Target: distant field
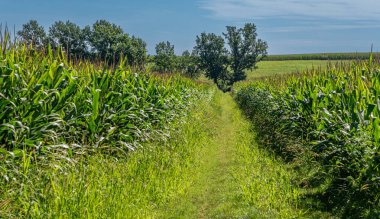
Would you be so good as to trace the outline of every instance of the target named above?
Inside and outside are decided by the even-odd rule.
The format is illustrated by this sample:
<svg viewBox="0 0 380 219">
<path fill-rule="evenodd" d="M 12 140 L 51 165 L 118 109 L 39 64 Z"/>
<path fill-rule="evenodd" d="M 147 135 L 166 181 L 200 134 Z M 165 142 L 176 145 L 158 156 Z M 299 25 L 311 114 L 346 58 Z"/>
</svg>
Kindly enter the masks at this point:
<svg viewBox="0 0 380 219">
<path fill-rule="evenodd" d="M 253 80 L 257 78 L 272 76 L 294 73 L 307 70 L 308 69 L 316 68 L 320 68 L 325 69 L 329 63 L 334 64 L 340 61 L 316 60 L 287 60 L 285 61 L 262 61 L 257 64 L 258 68 L 247 72 L 247 80 Z M 199 82 L 204 83 L 212 84 L 212 81 L 208 79 L 203 75 L 198 79 Z M 342 62 L 348 62 L 347 60 Z"/>
<path fill-rule="evenodd" d="M 321 60 L 288 60 L 286 61 L 263 61 L 258 63 L 258 69 L 257 69 L 247 72 L 247 79 L 250 80 L 261 77 L 273 76 L 282 74 L 293 73 L 306 70 L 308 69 L 317 68 L 326 68 L 329 62 L 330 63 L 335 63 L 335 61 Z"/>
<path fill-rule="evenodd" d="M 295 60 L 359 60 L 368 59 L 371 53 L 367 52 L 365 53 L 324 53 L 304 54 L 296 54 L 276 55 L 270 55 L 265 58 L 265 61 L 274 61 Z M 380 53 L 373 53 L 374 58 L 375 57 L 380 57 Z"/>
</svg>

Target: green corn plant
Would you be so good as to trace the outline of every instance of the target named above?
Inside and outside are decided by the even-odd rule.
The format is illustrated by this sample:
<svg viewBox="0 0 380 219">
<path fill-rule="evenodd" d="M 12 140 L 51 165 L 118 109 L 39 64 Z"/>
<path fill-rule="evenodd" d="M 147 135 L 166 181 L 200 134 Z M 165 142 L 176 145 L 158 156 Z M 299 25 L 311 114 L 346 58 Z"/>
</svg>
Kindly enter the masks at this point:
<svg viewBox="0 0 380 219">
<path fill-rule="evenodd" d="M 63 160 L 75 164 L 77 158 L 86 158 L 94 153 L 121 159 L 125 159 L 129 152 L 143 146 L 144 142 L 167 140 L 174 131 L 172 125 L 182 119 L 199 92 L 197 86 L 191 81 L 178 76 L 160 77 L 144 72 L 133 73 L 123 60 L 115 67 L 96 65 L 88 61 L 80 61 L 76 63 L 67 59 L 65 54 L 60 47 L 53 51 L 50 47 L 45 51 L 37 51 L 29 46 L 9 42 L 8 36 L 2 35 L 0 42 L 0 187 L 0 217 L 3 217 L 2 206 L 8 206 L 7 197 L 13 197 L 12 204 L 21 206 L 14 209 L 16 217 L 27 217 L 33 214 L 43 216 L 43 203 L 38 202 L 33 198 L 40 197 L 43 201 L 51 189 L 60 192 L 53 187 L 58 187 L 49 176 L 39 176 L 47 191 L 28 191 L 35 188 L 31 183 L 30 176 L 36 173 L 41 173 L 38 168 L 48 167 L 67 174 L 60 166 L 55 166 L 56 161 Z M 58 208 L 61 203 L 56 199 Z"/>
<path fill-rule="evenodd" d="M 176 78 L 170 79 L 158 78 L 145 73 L 131 73 L 123 60 L 115 69 L 96 66 L 86 61 L 75 64 L 69 62 L 60 48 L 54 51 L 49 47 L 46 52 L 40 52 L 24 45 L 10 47 L 8 43 L 8 37 L 6 33 L 1 41 L 0 72 L 0 109 L 2 113 L 0 117 L 0 148 L 10 151 L 25 149 L 43 154 L 50 146 L 62 144 L 72 145 L 81 145 L 85 147 L 99 146 L 102 144 L 122 148 L 128 151 L 131 147 L 124 148 L 124 146 L 151 139 L 156 135 L 164 135 L 161 130 L 165 130 L 166 124 L 180 117 L 180 113 L 189 103 L 189 94 L 193 88 L 192 82 Z"/>
<path fill-rule="evenodd" d="M 302 160 L 304 156 L 319 164 L 321 168 L 311 177 L 320 179 L 319 186 L 325 188 L 321 199 L 329 201 L 329 207 L 339 209 L 338 213 L 344 217 L 355 215 L 359 217 L 374 217 L 380 213 L 379 196 L 375 195 L 380 193 L 379 186 L 380 181 L 379 154 L 379 117 L 380 109 L 379 94 L 380 86 L 379 79 L 380 65 L 370 56 L 369 61 L 332 65 L 326 71 L 312 70 L 301 74 L 284 77 L 277 79 L 268 79 L 240 87 L 235 96 L 236 101 L 255 124 L 263 142 L 270 142 L 268 146 L 289 160 Z"/>
</svg>

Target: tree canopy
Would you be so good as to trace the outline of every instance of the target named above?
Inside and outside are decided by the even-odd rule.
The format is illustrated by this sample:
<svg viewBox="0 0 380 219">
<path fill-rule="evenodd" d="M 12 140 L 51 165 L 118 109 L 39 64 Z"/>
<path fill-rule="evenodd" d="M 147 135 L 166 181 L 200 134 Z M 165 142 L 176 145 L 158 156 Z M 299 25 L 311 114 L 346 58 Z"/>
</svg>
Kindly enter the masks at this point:
<svg viewBox="0 0 380 219">
<path fill-rule="evenodd" d="M 199 67 L 199 57 L 195 55 L 194 50 L 191 54 L 188 50 L 185 50 L 182 54 L 182 56 L 179 56 L 177 59 L 177 67 L 179 72 L 183 75 L 190 78 L 198 78 L 201 74 L 202 72 Z"/>
<path fill-rule="evenodd" d="M 49 39 L 52 46 L 55 47 L 62 46 L 65 51 L 71 56 L 74 55 L 82 57 L 85 57 L 87 49 L 86 46 L 86 36 L 79 26 L 72 22 L 68 21 L 65 22 L 61 21 L 57 21 L 50 27 L 49 32 Z"/>
<path fill-rule="evenodd" d="M 246 79 L 246 70 L 252 69 L 256 68 L 256 64 L 266 56 L 268 47 L 266 42 L 257 38 L 256 26 L 252 23 L 248 23 L 242 28 L 237 28 L 233 26 L 227 26 L 227 32 L 223 34 L 224 38 L 213 33 L 203 33 L 199 36 L 197 36 L 195 49 L 196 53 L 200 58 L 200 68 L 204 70 L 206 77 L 211 79 L 224 91 L 230 90 L 233 84 L 238 81 Z M 224 48 L 226 43 L 230 48 Z"/>
<path fill-rule="evenodd" d="M 161 42 L 157 44 L 155 48 L 156 52 L 155 62 L 156 64 L 156 70 L 162 73 L 171 73 L 174 71 L 175 67 L 175 60 L 174 45 L 173 45 L 168 41 L 164 42 Z"/>
<path fill-rule="evenodd" d="M 17 33 L 18 35 L 26 44 L 31 45 L 38 48 L 43 46 L 46 42 L 46 33 L 43 27 L 39 25 L 37 21 L 35 20 L 30 20 L 30 21 L 22 26 L 22 30 L 18 31 Z"/>
<path fill-rule="evenodd" d="M 22 30 L 18 31 L 19 39 L 29 45 L 39 48 L 43 48 L 49 45 L 54 49 L 59 47 L 62 47 L 69 57 L 73 57 L 93 59 L 100 59 L 108 63 L 115 63 L 120 61 L 122 57 L 123 57 L 127 64 L 138 69 L 143 69 L 147 59 L 147 54 L 146 43 L 140 38 L 134 36 L 130 37 L 121 27 L 105 20 L 98 20 L 91 26 L 86 26 L 82 29 L 76 24 L 70 21 L 56 21 L 49 29 L 48 36 L 45 32 L 43 27 L 38 24 L 36 20 L 30 20 L 28 23 L 24 24 Z"/>
<path fill-rule="evenodd" d="M 193 78 L 198 77 L 203 71 L 206 77 L 212 80 L 221 90 L 226 91 L 230 90 L 233 84 L 238 81 L 246 79 L 246 71 L 252 69 L 256 69 L 256 64 L 264 58 L 267 54 L 267 43 L 257 37 L 256 26 L 252 23 L 247 23 L 241 29 L 234 26 L 226 26 L 226 32 L 220 36 L 213 33 L 202 33 L 196 37 L 196 44 L 192 52 L 186 51 L 180 56 L 175 56 L 174 47 L 169 41 L 158 43 L 155 48 L 156 54 L 152 60 L 155 64 L 155 70 L 162 73 L 171 73 L 175 71 L 189 77 Z M 128 35 L 121 27 L 106 20 L 98 20 L 91 26 L 86 26 L 82 28 L 76 24 L 70 21 L 56 21 L 49 29 L 48 35 L 43 28 L 36 20 L 31 20 L 22 26 L 22 30 L 17 32 L 19 38 L 27 44 L 37 48 L 45 48 L 49 45 L 54 49 L 60 47 L 67 53 L 68 57 L 84 58 L 94 60 L 99 59 L 109 64 L 116 63 L 122 61 L 135 69 L 144 69 L 148 58 L 147 54 L 146 43 L 140 38 Z"/>
</svg>

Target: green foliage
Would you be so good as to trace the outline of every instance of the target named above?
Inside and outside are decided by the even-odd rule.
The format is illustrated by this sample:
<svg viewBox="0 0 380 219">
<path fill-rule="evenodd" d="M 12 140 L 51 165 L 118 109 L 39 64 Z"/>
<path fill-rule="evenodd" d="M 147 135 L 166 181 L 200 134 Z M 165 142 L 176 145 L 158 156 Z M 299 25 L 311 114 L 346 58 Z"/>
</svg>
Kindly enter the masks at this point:
<svg viewBox="0 0 380 219">
<path fill-rule="evenodd" d="M 31 20 L 27 23 L 23 25 L 22 30 L 18 31 L 17 34 L 21 39 L 24 42 L 28 45 L 30 45 L 34 48 L 40 48 L 46 45 L 46 33 L 43 27 L 39 25 L 37 21 L 35 20 Z"/>
<path fill-rule="evenodd" d="M 176 117 L 176 109 L 183 107 L 182 103 L 185 99 L 184 93 L 188 92 L 189 83 L 180 81 L 175 78 L 163 81 L 143 73 L 133 74 L 121 66 L 114 70 L 100 70 L 88 63 L 84 63 L 77 66 L 70 66 L 61 53 L 54 54 L 50 50 L 50 55 L 46 57 L 39 53 L 31 54 L 26 48 L 9 51 L 0 57 L 0 79 L 1 111 L 0 120 L 2 124 L 0 130 L 0 144 L 3 149 L 14 151 L 26 148 L 27 150 L 42 154 L 53 145 L 77 145 L 86 146 L 96 145 L 100 148 L 103 144 L 127 151 L 134 148 L 133 141 L 151 139 L 164 124 Z"/>
<path fill-rule="evenodd" d="M 161 73 L 171 73 L 174 71 L 175 67 L 175 60 L 174 45 L 171 45 L 169 41 L 165 42 L 161 42 L 157 44 L 155 48 L 156 52 L 155 60 L 156 70 Z"/>
<path fill-rule="evenodd" d="M 223 34 L 229 46 L 229 51 L 224 46 L 225 42 L 223 38 L 214 34 L 209 34 L 203 33 L 199 36 L 197 36 L 195 50 L 200 59 L 200 67 L 206 72 L 206 76 L 214 81 L 222 91 L 229 91 L 235 82 L 246 79 L 246 75 L 245 70 L 253 69 L 256 67 L 256 63 L 262 60 L 267 54 L 267 43 L 257 38 L 256 27 L 253 23 L 247 23 L 244 27 L 238 29 L 235 27 L 227 26 L 227 33 Z"/>
<path fill-rule="evenodd" d="M 232 72 L 233 82 L 241 81 L 246 79 L 245 70 L 253 69 L 256 67 L 256 63 L 262 60 L 267 54 L 267 43 L 261 40 L 262 39 L 257 39 L 256 27 L 253 23 L 248 23 L 242 28 L 238 29 L 232 26 L 227 26 L 227 33 L 224 33 L 224 35 L 230 48 L 229 54 L 228 55 L 230 60 Z"/>
<path fill-rule="evenodd" d="M 23 29 L 17 33 L 22 41 L 33 48 L 43 49 L 47 51 L 50 45 L 55 51 L 58 47 L 62 47 L 64 51 L 69 58 L 75 58 L 79 60 L 83 59 L 101 61 L 110 65 L 123 62 L 136 70 L 144 70 L 147 59 L 146 43 L 140 38 L 126 34 L 121 27 L 104 20 L 98 20 L 91 26 L 86 26 L 82 29 L 74 23 L 69 21 L 64 22 L 62 21 L 55 22 L 50 28 L 48 37 L 46 37 L 43 27 L 39 26 L 36 20 L 32 20 L 23 25 Z"/>
<path fill-rule="evenodd" d="M 105 20 L 100 20 L 93 24 L 92 28 L 88 27 L 88 26 L 83 29 L 83 34 L 88 37 L 88 41 L 95 55 L 108 63 L 117 63 L 123 60 L 127 64 L 137 70 L 144 70 L 147 57 L 146 43 L 141 39 L 137 37 L 133 36 L 131 37 L 123 31 L 121 27 L 111 23 Z"/>
<path fill-rule="evenodd" d="M 39 218 L 44 217 L 51 218 L 65 216 L 71 218 L 102 218 L 106 217 L 119 218 L 147 218 L 156 217 L 157 208 L 166 209 L 165 204 L 173 198 L 183 194 L 183 191 L 189 187 L 193 169 L 196 164 L 194 160 L 202 146 L 207 146 L 208 129 L 203 125 L 209 117 L 198 115 L 199 110 L 191 105 L 188 113 L 183 115 L 180 119 L 170 125 L 170 137 L 163 139 L 158 138 L 151 142 L 145 144 L 137 150 L 120 157 L 95 152 L 62 159 L 56 152 L 35 163 L 31 157 L 26 156 L 25 163 L 21 162 L 16 166 L 6 164 L 1 167 L 12 169 L 12 173 L 20 170 L 23 174 L 20 179 L 3 184 L 0 191 L 0 216 L 7 218 L 17 218 L 24 217 Z M 199 106 L 208 107 L 212 92 L 200 92 L 193 96 Z M 32 164 L 24 171 L 23 167 L 31 160 Z"/>
<path fill-rule="evenodd" d="M 102 218 L 106 217 L 119 218 L 145 218 L 156 217 L 157 208 L 164 208 L 166 203 L 173 198 L 183 194 L 184 189 L 189 188 L 192 170 L 195 165 L 193 161 L 201 145 L 205 146 L 207 130 L 203 125 L 204 118 L 190 114 L 184 116 L 177 122 L 170 125 L 170 138 L 160 140 L 156 139 L 152 142 L 146 143 L 136 151 L 117 158 L 111 155 L 101 154 L 96 152 L 63 159 L 57 154 L 49 155 L 35 164 L 32 157 L 26 156 L 25 162 L 21 162 L 16 166 L 2 164 L 2 168 L 9 168 L 8 176 L 13 177 L 9 172 L 20 172 L 24 175 L 16 175 L 17 179 L 1 185 L 0 198 L 0 216 L 6 218 L 20 218 L 24 217 L 39 218 L 43 217 L 52 218 L 64 216 L 71 218 Z M 32 162 L 25 172 L 23 166 L 30 162 Z"/>
<path fill-rule="evenodd" d="M 145 64 L 147 61 L 147 54 L 146 43 L 140 38 L 133 36 L 132 36 L 129 41 L 127 48 L 122 54 L 124 54 L 127 60 L 127 64 L 128 62 L 133 68 L 141 70 L 145 69 Z"/>
<path fill-rule="evenodd" d="M 179 119 L 185 117 L 196 95 L 196 91 L 192 82 L 179 77 L 161 78 L 152 76 L 147 73 L 132 73 L 124 68 L 123 63 L 111 70 L 106 67 L 96 67 L 87 61 L 72 66 L 58 46 L 56 53 L 49 49 L 47 54 L 28 49 L 25 46 L 11 49 L 3 49 L 1 43 L 0 64 L 0 142 L 0 217 L 47 217 L 66 214 L 76 217 L 80 215 L 99 215 L 91 211 L 99 208 L 106 197 L 109 203 L 97 212 L 104 216 L 114 200 L 123 200 L 129 196 L 130 206 L 140 202 L 135 198 L 144 193 L 145 199 L 138 205 L 148 209 L 147 200 L 155 200 L 158 204 L 170 196 L 167 192 L 152 191 L 161 187 L 163 191 L 176 192 L 181 185 L 181 170 L 187 166 L 181 156 L 193 151 L 182 142 L 188 143 L 188 139 L 179 142 L 178 151 L 172 154 L 174 145 L 167 142 L 173 134 L 174 123 L 186 122 Z M 157 142 L 139 155 L 130 159 L 126 156 L 152 141 Z M 168 172 L 156 172 L 158 160 L 164 168 L 175 163 Z M 123 201 L 113 209 L 127 211 Z M 170 179 L 167 185 L 160 187 L 161 177 Z M 128 189 L 134 187 L 137 180 L 141 187 L 133 193 Z M 121 194 L 120 187 L 112 183 L 120 183 L 126 186 Z M 151 182 L 147 191 L 145 179 L 150 178 Z M 118 199 L 109 198 L 109 194 L 119 194 Z M 163 157 L 167 157 L 167 162 L 161 162 Z M 136 206 L 135 213 L 142 209 Z M 86 211 L 88 204 L 92 210 Z M 93 189 L 89 195 L 87 189 Z M 110 178 L 108 170 L 112 170 Z M 178 133 L 179 137 L 186 135 Z M 123 165 L 128 171 L 124 172 Z"/>
<path fill-rule="evenodd" d="M 199 67 L 199 57 L 194 54 L 194 53 L 195 52 L 191 53 L 187 50 L 182 53 L 182 56 L 177 57 L 177 68 L 179 72 L 183 75 L 190 78 L 198 78 L 201 74 L 202 73 Z"/>
<path fill-rule="evenodd" d="M 228 64 L 227 55 L 227 51 L 224 47 L 224 41 L 222 37 L 218 36 L 213 33 L 209 34 L 203 33 L 199 36 L 197 36 L 196 45 L 194 49 L 196 53 L 199 58 L 199 65 L 201 69 L 205 71 L 205 76 L 210 79 L 221 88 L 221 82 L 229 79 L 224 77 L 228 76 L 227 71 Z"/>
<path fill-rule="evenodd" d="M 54 48 L 62 46 L 67 53 L 68 53 L 69 57 L 74 56 L 82 57 L 86 57 L 87 53 L 86 42 L 87 35 L 85 35 L 85 31 L 82 31 L 80 27 L 74 23 L 69 21 L 64 22 L 58 21 L 51 26 L 49 30 L 49 39 Z"/>
<path fill-rule="evenodd" d="M 124 35 L 122 28 L 105 20 L 97 20 L 93 25 L 91 31 L 91 35 L 89 36 L 89 40 L 94 50 L 99 56 L 103 60 L 113 61 L 115 58 L 117 47 L 120 46 L 120 43 L 124 43 L 129 37 Z"/>
<path fill-rule="evenodd" d="M 237 92 L 236 99 L 240 106 L 256 125 L 262 143 L 278 152 L 288 160 L 293 160 L 301 163 L 302 168 L 311 169 L 300 184 L 319 189 L 313 196 L 318 198 L 325 204 L 325 208 L 332 210 L 344 217 L 368 217 L 375 218 L 379 216 L 380 208 L 379 190 L 380 177 L 379 160 L 379 129 L 378 118 L 380 114 L 379 98 L 380 82 L 380 66 L 370 61 L 348 65 L 337 65 L 332 67 L 324 72 L 312 71 L 301 77 L 292 76 L 281 80 L 270 79 L 266 82 L 257 82 L 241 89 Z"/>
</svg>

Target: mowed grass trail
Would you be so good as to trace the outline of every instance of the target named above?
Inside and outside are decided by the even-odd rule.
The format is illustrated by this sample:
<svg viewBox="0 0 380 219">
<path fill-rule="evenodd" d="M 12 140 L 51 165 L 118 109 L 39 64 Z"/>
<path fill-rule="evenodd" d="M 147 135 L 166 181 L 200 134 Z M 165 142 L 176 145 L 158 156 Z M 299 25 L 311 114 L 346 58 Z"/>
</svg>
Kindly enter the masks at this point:
<svg viewBox="0 0 380 219">
<path fill-rule="evenodd" d="M 162 209 L 162 214 L 159 214 L 164 218 L 290 218 L 302 215 L 302 211 L 297 208 L 298 190 L 290 185 L 291 172 L 281 163 L 265 152 L 261 151 L 254 142 L 254 136 L 251 132 L 249 122 L 244 119 L 230 95 L 217 92 L 208 112 L 203 115 L 209 117 L 210 122 L 206 125 L 210 131 L 207 146 L 203 147 L 196 157 L 197 166 L 193 170 L 193 176 L 190 185 L 184 195 L 173 200 L 169 205 Z"/>
</svg>

